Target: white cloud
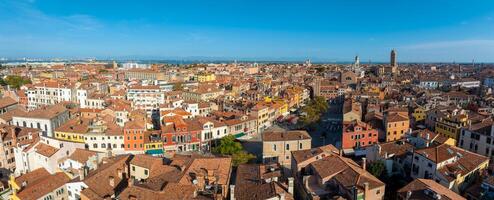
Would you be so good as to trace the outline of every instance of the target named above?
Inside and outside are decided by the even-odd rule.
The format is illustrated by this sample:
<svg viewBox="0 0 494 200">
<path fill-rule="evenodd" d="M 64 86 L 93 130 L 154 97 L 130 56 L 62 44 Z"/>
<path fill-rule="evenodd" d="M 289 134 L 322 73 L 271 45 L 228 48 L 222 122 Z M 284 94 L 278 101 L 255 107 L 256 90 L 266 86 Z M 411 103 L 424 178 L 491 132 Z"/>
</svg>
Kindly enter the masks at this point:
<svg viewBox="0 0 494 200">
<path fill-rule="evenodd" d="M 32 4 L 35 0 L 28 0 L 24 1 L 17 1 L 9 2 L 3 5 L 5 9 L 12 10 L 15 14 L 8 21 L 13 22 L 20 26 L 27 26 L 33 28 L 53 28 L 53 30 L 85 31 L 89 31 L 104 26 L 97 19 L 91 16 L 82 14 L 75 14 L 64 16 L 54 16 L 47 14 L 42 11 L 38 9 Z"/>
</svg>

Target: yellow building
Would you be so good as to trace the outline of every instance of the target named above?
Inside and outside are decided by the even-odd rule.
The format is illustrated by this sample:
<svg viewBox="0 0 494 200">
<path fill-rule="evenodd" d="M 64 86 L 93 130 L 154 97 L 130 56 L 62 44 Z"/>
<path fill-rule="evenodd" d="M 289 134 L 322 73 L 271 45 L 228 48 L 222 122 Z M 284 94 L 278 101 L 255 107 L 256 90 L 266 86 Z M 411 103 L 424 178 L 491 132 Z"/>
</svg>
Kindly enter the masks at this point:
<svg viewBox="0 0 494 200">
<path fill-rule="evenodd" d="M 216 78 L 215 74 L 211 73 L 205 73 L 203 74 L 198 74 L 197 77 L 197 81 L 200 82 L 206 82 L 215 81 L 216 79 Z"/>
<path fill-rule="evenodd" d="M 461 133 L 461 128 L 467 126 L 468 122 L 468 115 L 466 114 L 459 114 L 452 116 L 453 115 L 448 115 L 444 117 L 438 119 L 435 124 L 435 131 L 436 133 L 449 138 L 454 139 L 454 140 L 455 145 L 459 137 L 460 131 Z"/>
<path fill-rule="evenodd" d="M 159 155 L 163 154 L 163 142 L 158 140 L 154 141 L 145 141 L 144 147 L 144 151 L 146 154 L 153 155 Z"/>
<path fill-rule="evenodd" d="M 274 99 L 268 96 L 265 96 L 264 99 L 265 102 L 268 103 L 272 102 L 273 100 Z"/>
<path fill-rule="evenodd" d="M 289 112 L 288 107 L 288 103 L 287 105 L 286 101 L 279 99 L 281 100 L 276 100 L 274 101 L 278 106 L 277 105 L 278 111 L 276 111 L 282 115 L 288 114 Z"/>
<path fill-rule="evenodd" d="M 261 104 L 255 104 L 257 105 L 253 107 L 252 111 L 252 115 L 257 117 L 258 125 L 258 132 L 260 132 L 267 128 L 271 126 L 271 123 L 268 121 L 269 117 L 269 107 L 266 106 Z"/>
<path fill-rule="evenodd" d="M 17 183 L 15 180 L 15 178 L 13 174 L 11 174 L 9 178 L 9 179 L 8 183 L 10 187 L 13 192 L 11 197 L 9 198 L 12 200 L 20 200 L 20 199 L 17 195 L 17 190 L 18 192 L 21 188 Z"/>
<path fill-rule="evenodd" d="M 286 90 L 287 96 L 286 100 L 288 101 L 288 107 L 291 108 L 297 107 L 302 103 L 302 99 L 303 91 L 301 88 L 297 87 L 293 87 Z"/>
<path fill-rule="evenodd" d="M 415 119 L 415 123 L 416 122 L 422 121 L 426 119 L 426 111 L 423 107 L 419 106 L 417 106 L 414 110 L 412 114 L 412 115 Z"/>
<path fill-rule="evenodd" d="M 276 116 L 273 117 L 276 117 L 285 116 L 289 114 L 288 105 L 285 100 L 277 98 L 265 97 L 264 98 L 264 102 L 261 102 L 258 104 L 269 108 L 274 110 Z"/>
<path fill-rule="evenodd" d="M 368 89 L 369 93 L 378 94 L 382 91 L 381 90 L 379 87 L 374 86 L 370 86 Z"/>
<path fill-rule="evenodd" d="M 84 137 L 85 134 L 89 132 L 89 125 L 91 120 L 87 118 L 78 117 L 80 118 L 75 118 L 68 121 L 56 129 L 55 130 L 55 138 L 61 140 L 80 143 L 84 143 L 85 142 Z"/>
<path fill-rule="evenodd" d="M 408 116 L 398 112 L 391 112 L 386 115 L 384 121 L 385 126 L 386 130 L 385 135 L 385 140 L 386 142 L 399 140 L 403 138 L 404 137 L 406 133 L 410 131 L 409 125 L 410 125 Z"/>
</svg>

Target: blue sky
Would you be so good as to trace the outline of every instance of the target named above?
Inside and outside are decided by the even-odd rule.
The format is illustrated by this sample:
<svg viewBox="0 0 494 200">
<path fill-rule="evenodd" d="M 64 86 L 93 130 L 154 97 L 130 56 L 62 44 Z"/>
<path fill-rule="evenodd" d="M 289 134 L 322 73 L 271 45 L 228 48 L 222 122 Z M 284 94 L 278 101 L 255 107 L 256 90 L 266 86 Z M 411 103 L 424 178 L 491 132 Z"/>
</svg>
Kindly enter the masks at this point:
<svg viewBox="0 0 494 200">
<path fill-rule="evenodd" d="M 0 57 L 56 57 L 79 58 L 89 57 L 106 58 L 166 58 L 170 59 L 203 57 L 233 59 L 284 60 L 295 60 L 308 58 L 324 61 L 350 61 L 357 53 L 363 62 L 372 61 L 388 61 L 391 48 L 397 49 L 399 62 L 469 62 L 473 59 L 479 62 L 494 62 L 494 0 L 461 1 L 453 0 L 325 0 L 318 1 L 262 0 L 239 1 L 235 0 L 160 1 L 66 0 L 0 0 Z"/>
</svg>

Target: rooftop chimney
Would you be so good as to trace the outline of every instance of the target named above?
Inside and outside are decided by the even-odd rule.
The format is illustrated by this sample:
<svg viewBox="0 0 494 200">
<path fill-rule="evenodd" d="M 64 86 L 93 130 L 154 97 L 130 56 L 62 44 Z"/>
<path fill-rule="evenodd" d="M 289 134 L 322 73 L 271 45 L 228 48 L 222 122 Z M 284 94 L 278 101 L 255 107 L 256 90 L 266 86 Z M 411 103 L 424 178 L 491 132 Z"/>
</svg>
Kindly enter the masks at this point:
<svg viewBox="0 0 494 200">
<path fill-rule="evenodd" d="M 407 191 L 405 200 L 409 200 L 412 194 L 412 192 L 411 191 Z"/>
<path fill-rule="evenodd" d="M 370 183 L 366 182 L 364 184 L 364 199 L 368 199 L 367 196 L 367 195 L 369 192 L 368 193 L 369 188 L 369 184 Z"/>
<path fill-rule="evenodd" d="M 85 170 L 83 166 L 82 168 L 78 170 L 79 174 L 79 178 L 82 182 L 85 178 Z"/>
<path fill-rule="evenodd" d="M 288 193 L 292 194 L 293 196 L 294 192 L 294 179 L 293 177 L 289 177 L 288 180 Z"/>
<path fill-rule="evenodd" d="M 366 170 L 366 159 L 364 156 L 362 159 L 362 169 L 365 170 Z"/>
<path fill-rule="evenodd" d="M 235 200 L 234 192 L 235 190 L 235 185 L 230 185 L 230 200 Z"/>
<path fill-rule="evenodd" d="M 109 184 L 111 187 L 115 187 L 115 180 L 113 176 L 110 176 L 109 179 Z"/>
<path fill-rule="evenodd" d="M 283 192 L 281 193 L 280 194 L 280 200 L 285 200 L 285 198 L 286 194 Z"/>
<path fill-rule="evenodd" d="M 134 185 L 134 180 L 131 176 L 129 179 L 128 177 L 128 185 L 129 187 Z"/>
<path fill-rule="evenodd" d="M 11 128 L 12 139 L 12 143 L 15 145 L 17 145 L 17 139 L 16 128 L 17 127 L 13 126 Z"/>
<path fill-rule="evenodd" d="M 123 179 L 123 173 L 121 169 L 117 169 L 117 173 L 119 178 L 122 179 Z"/>
</svg>

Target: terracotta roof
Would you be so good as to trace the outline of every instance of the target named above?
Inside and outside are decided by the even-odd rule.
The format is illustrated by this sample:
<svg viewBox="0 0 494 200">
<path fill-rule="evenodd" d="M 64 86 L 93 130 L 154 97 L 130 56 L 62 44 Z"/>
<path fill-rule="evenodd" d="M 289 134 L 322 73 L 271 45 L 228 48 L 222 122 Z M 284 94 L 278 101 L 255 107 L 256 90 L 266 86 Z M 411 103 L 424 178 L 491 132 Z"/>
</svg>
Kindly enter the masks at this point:
<svg viewBox="0 0 494 200">
<path fill-rule="evenodd" d="M 136 159 L 131 160 L 131 164 L 135 164 L 139 166 L 143 166 L 150 168 L 150 177 L 156 171 L 156 176 L 148 178 L 145 182 L 132 185 L 125 189 L 119 196 L 120 199 L 204 199 L 208 198 L 197 193 L 197 187 L 201 187 L 205 184 L 200 181 L 195 185 L 192 180 L 205 180 L 203 179 L 194 179 L 197 177 L 214 177 L 218 180 L 210 179 L 216 183 L 224 186 L 228 186 L 231 170 L 231 158 L 225 158 L 205 157 L 193 155 L 177 155 L 172 158 L 172 162 L 168 165 L 163 164 L 162 159 L 144 155 L 136 155 Z"/>
<path fill-rule="evenodd" d="M 494 122 L 491 120 L 487 120 L 479 123 L 473 124 L 468 128 L 468 130 L 485 135 L 486 135 L 490 136 L 492 127 L 493 124 L 494 126 Z"/>
<path fill-rule="evenodd" d="M 41 131 L 38 129 L 23 127 L 19 127 L 12 125 L 0 124 L 0 137 L 1 135 L 3 141 L 10 141 L 14 139 L 15 136 L 17 138 L 27 136 L 31 133 L 32 137 L 37 137 L 38 135 Z M 17 140 L 18 144 L 22 140 Z M 11 145 L 15 145 L 17 144 L 13 144 Z"/>
<path fill-rule="evenodd" d="M 196 191 L 194 185 L 185 185 L 174 183 L 166 183 L 161 190 L 153 190 L 148 188 L 136 186 L 132 186 L 128 187 L 119 195 L 119 199 L 124 200 L 131 200 L 140 199 L 151 200 L 174 199 L 198 199 Z"/>
<path fill-rule="evenodd" d="M 16 178 L 15 177 L 15 181 L 18 186 L 22 186 L 23 182 L 24 183 L 27 185 L 29 185 L 35 183 L 39 180 L 45 177 L 50 175 L 50 173 L 44 168 L 39 168 L 27 173 L 22 175 Z"/>
<path fill-rule="evenodd" d="M 171 114 L 171 116 L 175 115 L 184 116 L 189 116 L 192 114 L 186 111 L 181 108 L 176 108 L 172 110 L 164 110 L 160 112 L 161 114 L 161 116 L 165 116 Z"/>
<path fill-rule="evenodd" d="M 82 133 L 87 133 L 89 130 L 89 126 L 91 121 L 92 120 L 88 118 L 78 117 L 79 118 L 75 118 L 71 119 L 63 124 L 59 127 L 54 130 L 57 132 L 77 133 L 84 134 Z"/>
<path fill-rule="evenodd" d="M 46 157 L 50 157 L 58 151 L 59 149 L 46 144 L 40 142 L 39 144 L 35 146 L 36 153 L 40 154 Z"/>
<path fill-rule="evenodd" d="M 67 175 L 62 172 L 59 172 L 52 175 L 40 174 L 37 175 L 45 175 L 37 177 L 36 181 L 32 182 L 33 183 L 28 183 L 27 187 L 24 188 L 20 190 L 17 194 L 20 200 L 21 199 L 38 199 L 55 190 L 61 187 L 66 183 L 70 181 L 70 179 Z"/>
<path fill-rule="evenodd" d="M 13 116 L 26 115 L 28 111 L 23 107 L 18 106 L 18 107 L 0 115 L 0 119 L 2 119 L 7 122 L 12 121 Z"/>
<path fill-rule="evenodd" d="M 63 104 L 55 104 L 57 105 L 47 106 L 49 107 L 44 107 L 25 113 L 20 113 L 16 115 L 12 116 L 15 117 L 36 118 L 43 119 L 51 119 L 59 115 L 67 110 Z"/>
<path fill-rule="evenodd" d="M 300 163 L 305 161 L 309 159 L 322 154 L 322 153 L 326 153 L 330 154 L 333 153 L 338 154 L 339 150 L 334 146 L 330 144 L 329 145 L 318 147 L 310 149 L 293 151 L 291 152 L 292 154 L 293 159 L 297 162 L 295 163 Z"/>
<path fill-rule="evenodd" d="M 124 124 L 124 129 L 143 129 L 147 128 L 145 126 L 145 122 L 146 121 L 142 120 L 134 119 L 136 120 L 128 121 Z"/>
<path fill-rule="evenodd" d="M 197 175 L 204 175 L 208 176 L 209 175 L 204 173 L 210 173 L 214 174 L 217 178 L 216 183 L 223 185 L 228 185 L 229 179 L 230 179 L 232 160 L 231 158 L 222 158 L 210 157 L 212 158 L 206 157 L 208 158 L 194 158 L 189 167 L 185 170 L 184 175 L 179 182 L 181 184 L 192 184 L 193 177 L 189 176 L 193 173 Z"/>
<path fill-rule="evenodd" d="M 434 132 L 427 129 L 423 129 L 419 130 L 415 130 L 410 134 L 414 137 L 421 138 L 425 140 L 427 140 L 427 137 L 429 137 L 428 141 L 430 142 L 431 141 L 437 136 L 439 135 Z"/>
<path fill-rule="evenodd" d="M 408 143 L 403 140 L 397 140 L 399 141 L 394 141 L 390 142 L 375 144 L 376 145 L 380 146 L 381 149 L 380 156 L 384 156 L 386 152 L 388 155 L 389 156 L 393 156 L 397 157 L 406 156 L 406 154 L 411 153 L 413 152 L 414 146 Z"/>
<path fill-rule="evenodd" d="M 141 155 L 135 155 L 130 164 L 145 168 L 149 170 L 149 179 L 151 179 L 158 176 L 172 172 L 178 170 L 175 167 L 167 165 L 163 162 L 163 158 L 150 156 L 149 155 L 145 155 L 139 154 Z"/>
<path fill-rule="evenodd" d="M 279 166 L 269 166 L 261 164 L 243 164 L 238 166 L 236 174 L 237 174 L 235 182 L 235 199 L 242 200 L 262 200 L 277 197 L 279 193 L 284 193 L 288 196 L 285 196 L 286 199 L 293 199 L 293 196 L 289 194 L 286 190 L 277 190 L 277 185 L 281 185 L 277 181 L 267 182 L 266 183 L 265 179 L 275 177 L 281 177 L 281 172 Z"/>
<path fill-rule="evenodd" d="M 89 159 L 89 158 L 97 155 L 97 152 L 92 151 L 84 149 L 80 149 L 78 148 L 67 158 L 76 161 L 82 164 L 85 164 Z"/>
<path fill-rule="evenodd" d="M 103 199 L 111 196 L 118 192 L 118 188 L 120 184 L 126 181 L 125 177 L 121 176 L 118 173 L 119 171 L 123 173 L 128 173 L 128 164 L 132 158 L 132 155 L 119 155 L 121 156 L 112 157 L 104 160 L 102 165 L 97 167 L 98 169 L 90 172 L 89 175 L 82 181 L 89 187 L 81 191 L 81 195 L 83 195 L 91 199 Z M 110 178 L 113 178 L 114 182 L 114 186 L 110 186 Z"/>
<path fill-rule="evenodd" d="M 2 97 L 4 98 L 0 98 L 0 108 L 4 108 L 9 106 L 17 104 L 18 102 L 14 99 L 10 97 Z"/>
<path fill-rule="evenodd" d="M 359 121 L 355 120 L 353 121 L 344 121 L 343 124 L 343 130 L 346 132 L 354 132 L 356 127 L 360 127 L 363 131 L 371 130 L 373 129 L 372 126 L 364 122 Z"/>
<path fill-rule="evenodd" d="M 416 150 L 415 153 L 423 156 L 435 163 L 441 163 L 445 161 L 450 159 L 455 158 L 454 162 L 442 166 L 438 170 L 444 177 L 450 180 L 454 180 L 457 174 L 466 174 L 474 170 L 481 165 L 489 160 L 487 157 L 468 151 L 462 149 L 457 147 L 444 144 L 440 144 L 440 145 L 432 147 Z"/>
<path fill-rule="evenodd" d="M 411 191 L 409 198 L 411 200 L 433 200 L 438 199 L 431 195 L 427 195 L 424 191 L 428 190 L 433 192 L 441 196 L 441 199 L 448 200 L 464 200 L 465 198 L 459 195 L 431 179 L 416 179 L 411 182 L 402 188 L 397 191 L 398 194 L 403 197 L 407 197 L 407 193 Z"/>
<path fill-rule="evenodd" d="M 400 113 L 389 113 L 386 117 L 386 121 L 389 122 L 395 122 L 408 121 L 409 119 L 409 117 L 404 115 Z"/>
<path fill-rule="evenodd" d="M 279 141 L 298 140 L 302 140 L 311 139 L 310 135 L 306 132 L 308 131 L 296 130 L 298 131 L 281 131 L 263 132 L 262 135 L 262 140 L 265 141 Z"/>
<path fill-rule="evenodd" d="M 334 179 L 345 188 L 349 189 L 356 185 L 358 189 L 364 191 L 364 183 L 369 183 L 369 188 L 372 189 L 384 186 L 384 183 L 365 170 L 364 170 L 356 163 L 352 160 L 338 155 L 333 154 L 325 157 L 314 162 L 310 164 L 314 170 L 322 179 L 330 177 L 332 179 Z"/>
</svg>

